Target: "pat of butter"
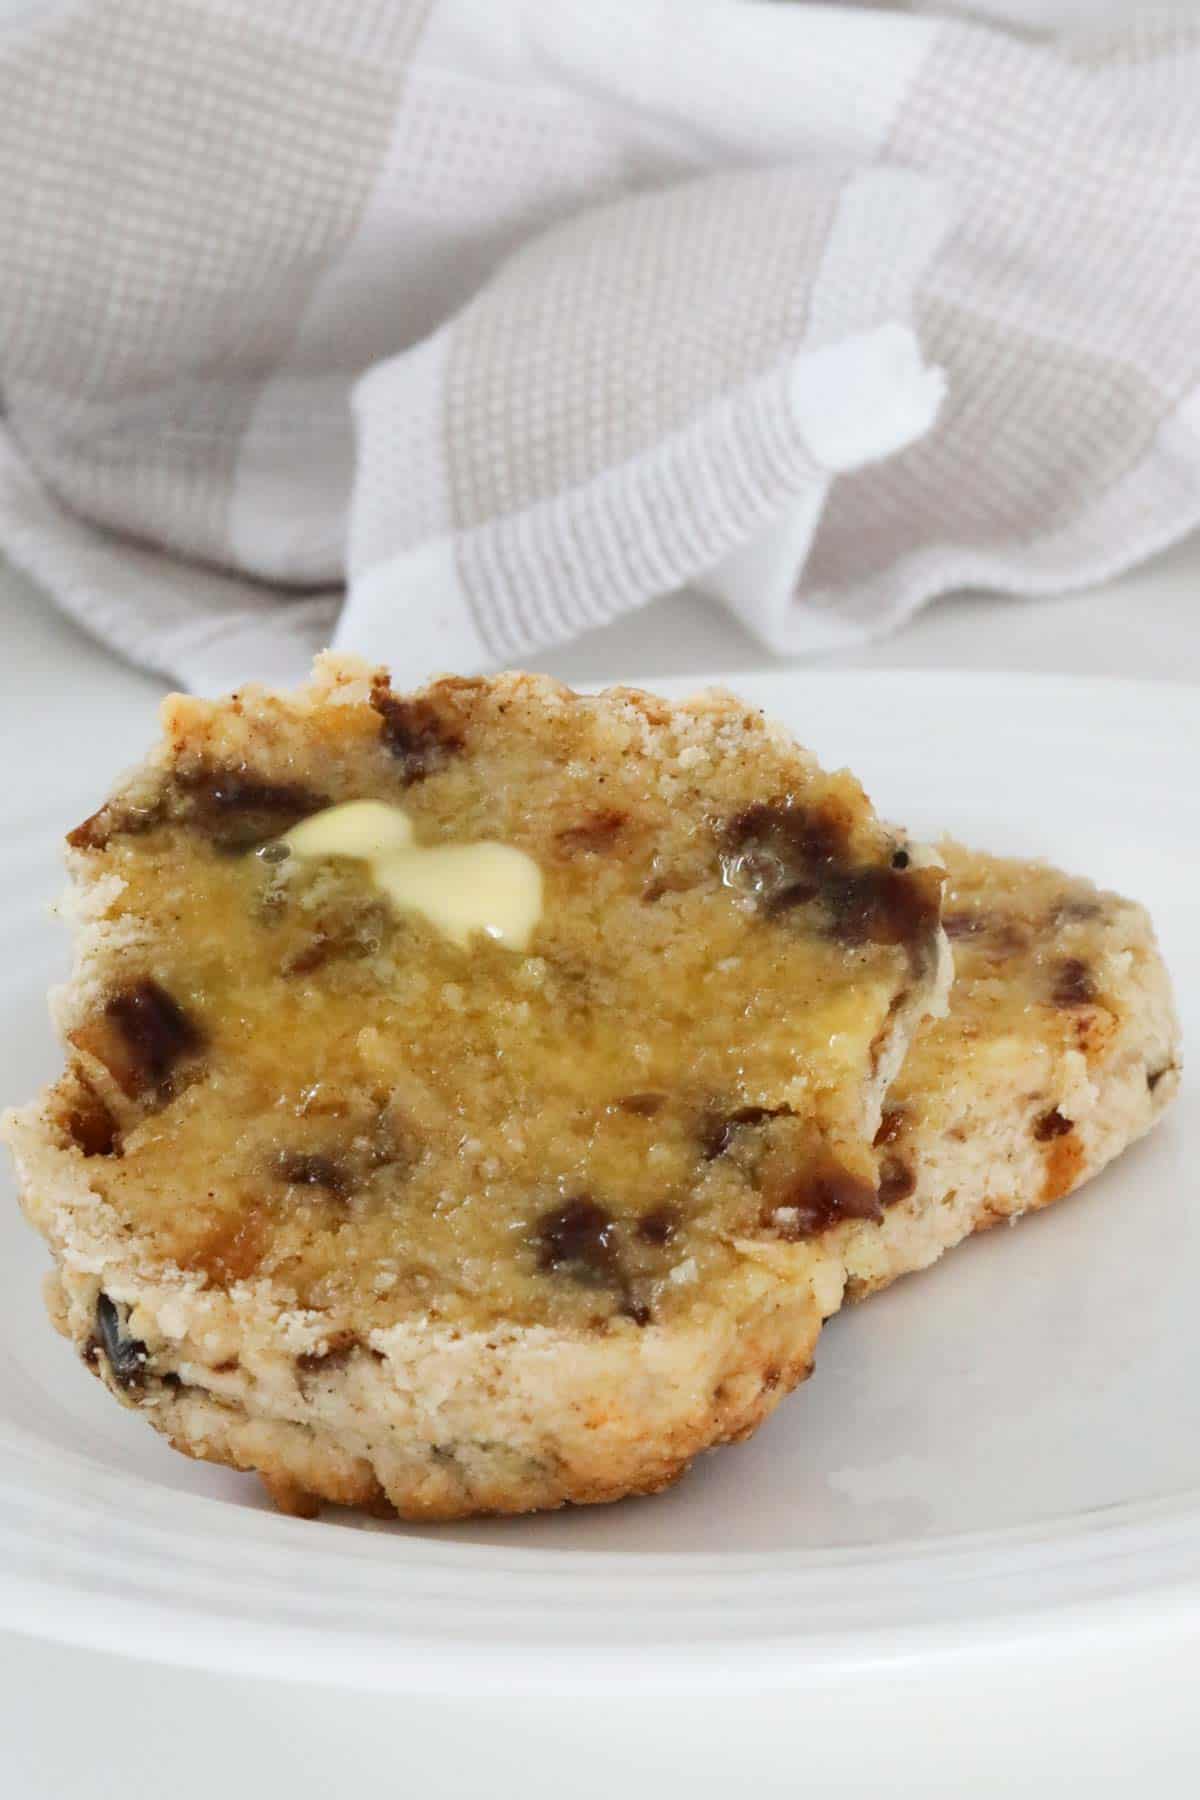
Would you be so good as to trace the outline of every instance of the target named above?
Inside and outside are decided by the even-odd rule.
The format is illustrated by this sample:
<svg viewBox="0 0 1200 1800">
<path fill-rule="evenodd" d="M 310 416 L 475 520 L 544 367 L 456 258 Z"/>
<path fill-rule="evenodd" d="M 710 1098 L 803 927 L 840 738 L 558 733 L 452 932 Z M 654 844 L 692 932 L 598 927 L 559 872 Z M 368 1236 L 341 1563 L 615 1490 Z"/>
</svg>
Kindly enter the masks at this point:
<svg viewBox="0 0 1200 1800">
<path fill-rule="evenodd" d="M 299 823 L 281 839 L 294 855 L 307 859 L 342 857 L 367 863 L 373 881 L 399 909 L 416 912 L 458 947 L 466 949 L 475 933 L 481 933 L 516 951 L 524 951 L 541 916 L 543 901 L 542 874 L 535 860 L 515 847 L 491 841 L 460 845 L 418 846 L 411 819 L 401 807 L 373 801 L 359 801 L 328 808 Z"/>
</svg>

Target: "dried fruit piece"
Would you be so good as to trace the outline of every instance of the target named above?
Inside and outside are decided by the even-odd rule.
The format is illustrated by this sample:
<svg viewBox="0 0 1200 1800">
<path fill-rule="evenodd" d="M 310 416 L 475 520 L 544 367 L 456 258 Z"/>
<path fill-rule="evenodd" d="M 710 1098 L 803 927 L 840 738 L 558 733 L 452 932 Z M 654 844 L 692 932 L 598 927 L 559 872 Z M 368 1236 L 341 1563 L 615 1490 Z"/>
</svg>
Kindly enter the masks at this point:
<svg viewBox="0 0 1200 1800">
<path fill-rule="evenodd" d="M 908 1121 L 908 1114 L 903 1107 L 886 1107 L 883 1112 L 880 1123 L 874 1138 L 874 1146 L 878 1148 L 896 1143 L 902 1134 Z"/>
<path fill-rule="evenodd" d="M 103 851 L 115 837 L 142 835 L 157 826 L 165 814 L 161 798 L 145 805 L 116 800 L 106 803 L 66 834 L 66 842 L 73 849 Z"/>
<path fill-rule="evenodd" d="M 561 829 L 556 833 L 555 841 L 559 849 L 566 855 L 603 853 L 612 847 L 628 823 L 629 815 L 624 811 L 611 808 L 602 808 L 591 813 L 572 826 Z"/>
<path fill-rule="evenodd" d="M 353 1333 L 340 1333 L 330 1340 L 319 1350 L 301 1353 L 296 1358 L 296 1368 L 301 1375 L 332 1374 L 344 1368 L 355 1354 L 363 1349 L 361 1340 Z"/>
<path fill-rule="evenodd" d="M 787 1107 L 771 1108 L 760 1106 L 744 1106 L 725 1113 L 709 1110 L 702 1116 L 698 1133 L 702 1154 L 705 1160 L 711 1161 L 725 1154 L 733 1143 L 737 1130 L 742 1127 L 759 1125 L 770 1119 L 788 1116 L 791 1110 Z"/>
<path fill-rule="evenodd" d="M 1074 1122 L 1055 1108 L 1043 1114 L 1035 1121 L 1033 1135 L 1038 1142 L 1047 1142 L 1066 1135 L 1074 1129 Z"/>
<path fill-rule="evenodd" d="M 1087 963 L 1078 957 L 1070 957 L 1060 962 L 1054 973 L 1052 993 L 1053 1004 L 1062 1009 L 1072 1009 L 1094 1003 L 1098 997 L 1098 992 L 1093 974 Z"/>
<path fill-rule="evenodd" d="M 463 747 L 463 737 L 431 701 L 422 697 L 402 698 L 395 695 L 387 678 L 379 678 L 371 690 L 371 704 L 382 720 L 381 739 L 398 766 L 404 786 L 421 781 L 446 765 Z"/>
<path fill-rule="evenodd" d="M 110 1156 L 118 1152 L 120 1145 L 120 1130 L 118 1122 L 103 1100 L 85 1084 L 81 1083 L 77 1100 L 67 1113 L 64 1122 L 66 1132 L 85 1157 Z"/>
<path fill-rule="evenodd" d="M 636 1235 L 642 1242 L 656 1247 L 668 1245 L 675 1236 L 681 1224 L 681 1218 L 678 1209 L 669 1205 L 663 1205 L 640 1217 L 635 1224 Z"/>
<path fill-rule="evenodd" d="M 610 1212 L 587 1196 L 577 1196 L 543 1213 L 536 1222 L 539 1267 L 545 1270 L 566 1269 L 574 1279 L 594 1285 L 623 1285 L 623 1276 L 614 1220 Z"/>
<path fill-rule="evenodd" d="M 749 888 L 769 916 L 775 917 L 816 901 L 821 906 L 832 934 L 844 944 L 903 945 L 918 961 L 928 953 L 930 932 L 937 926 L 940 908 L 940 877 L 936 869 L 867 860 L 855 848 L 848 820 L 839 808 L 829 805 L 812 808 L 792 799 L 753 805 L 727 821 L 721 833 L 722 859 L 729 882 Z"/>
<path fill-rule="evenodd" d="M 916 1178 L 912 1166 L 905 1160 L 893 1156 L 885 1159 L 881 1166 L 878 1191 L 879 1206 L 885 1208 L 911 1196 L 916 1186 Z"/>
<path fill-rule="evenodd" d="M 282 835 L 289 828 L 327 804 L 325 797 L 301 782 L 280 783 L 265 779 L 245 764 L 230 767 L 204 765 L 175 777 L 185 803 L 185 816 L 222 848 L 233 851 L 247 850 Z"/>
<path fill-rule="evenodd" d="M 821 1167 L 805 1170 L 780 1192 L 768 1214 L 769 1224 L 787 1241 L 797 1241 L 813 1237 L 846 1220 L 877 1220 L 883 1214 L 878 1190 L 859 1175 L 832 1161 Z"/>
<path fill-rule="evenodd" d="M 76 1028 L 71 1037 L 76 1046 L 102 1063 L 126 1097 L 133 1099 L 151 1095 L 163 1100 L 170 1094 L 172 1077 L 178 1065 L 204 1047 L 204 1034 L 174 998 L 153 978 L 144 978 L 117 991 L 107 1000 L 102 1014 Z"/>
<path fill-rule="evenodd" d="M 650 1118 L 659 1114 L 666 1102 L 667 1096 L 663 1093 L 654 1091 L 626 1095 L 614 1103 L 620 1111 L 639 1117 Z"/>
<path fill-rule="evenodd" d="M 121 1313 L 108 1295 L 101 1291 L 97 1297 L 95 1313 L 95 1327 L 99 1345 L 104 1354 L 116 1384 L 127 1392 L 143 1385 L 148 1355 L 146 1344 L 125 1334 Z"/>
<path fill-rule="evenodd" d="M 280 1178 L 291 1185 L 319 1188 L 338 1198 L 346 1198 L 353 1190 L 355 1183 L 351 1172 L 342 1161 L 332 1156 L 284 1150 L 280 1155 L 276 1166 Z"/>
</svg>

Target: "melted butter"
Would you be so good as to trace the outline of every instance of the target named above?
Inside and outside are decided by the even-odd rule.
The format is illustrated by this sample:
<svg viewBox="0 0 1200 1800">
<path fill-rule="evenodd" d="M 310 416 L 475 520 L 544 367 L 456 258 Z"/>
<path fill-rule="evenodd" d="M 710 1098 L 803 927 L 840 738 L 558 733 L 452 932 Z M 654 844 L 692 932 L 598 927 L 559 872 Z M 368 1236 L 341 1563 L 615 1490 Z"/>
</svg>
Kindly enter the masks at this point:
<svg viewBox="0 0 1200 1800">
<path fill-rule="evenodd" d="M 398 909 L 417 913 L 459 948 L 468 948 L 473 935 L 482 933 L 510 949 L 525 951 L 542 913 L 543 879 L 537 862 L 515 847 L 490 840 L 472 844 L 421 846 L 416 843 L 412 822 L 403 808 L 374 801 L 359 801 L 331 807 L 301 822 L 281 839 L 294 855 L 307 859 L 346 858 L 367 863 L 373 882 Z"/>
</svg>

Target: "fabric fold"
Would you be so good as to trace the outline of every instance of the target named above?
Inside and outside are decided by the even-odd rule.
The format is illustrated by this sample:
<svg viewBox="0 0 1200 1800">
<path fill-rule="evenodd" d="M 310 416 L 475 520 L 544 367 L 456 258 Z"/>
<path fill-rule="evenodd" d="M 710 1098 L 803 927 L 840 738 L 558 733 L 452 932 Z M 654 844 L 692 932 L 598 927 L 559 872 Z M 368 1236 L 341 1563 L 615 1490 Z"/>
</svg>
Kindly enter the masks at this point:
<svg viewBox="0 0 1200 1800">
<path fill-rule="evenodd" d="M 1199 524 L 1200 265 L 1185 253 L 1200 206 L 1200 17 L 1167 11 L 1036 36 L 931 13 L 727 0 L 528 0 L 276 0 L 72 0 L 0 20 L 0 548 L 100 639 L 189 686 L 292 677 L 330 634 L 411 674 L 521 660 L 684 583 L 715 595 L 774 652 L 814 653 L 892 629 L 931 598 L 969 582 L 1038 595 L 1113 574 Z"/>
<path fill-rule="evenodd" d="M 508 262 L 437 338 L 373 370 L 358 387 L 358 474 L 349 541 L 350 596 L 338 628 L 338 646 L 396 660 L 406 652 L 465 669 L 511 663 L 707 575 L 752 629 L 767 637 L 798 578 L 832 478 L 896 452 L 932 428 L 944 393 L 940 373 L 924 366 L 911 328 L 887 314 L 902 310 L 946 223 L 943 198 L 932 181 L 895 172 L 849 175 L 810 165 L 703 178 L 592 211 L 547 234 Z M 910 250 L 864 310 L 875 246 L 872 233 L 839 229 L 843 209 L 868 224 L 872 203 L 908 221 Z M 760 538 L 775 547 L 769 586 L 749 579 Z M 399 470 L 420 467 L 424 478 L 400 491 Z M 518 442 L 503 421 L 521 421 Z"/>
</svg>

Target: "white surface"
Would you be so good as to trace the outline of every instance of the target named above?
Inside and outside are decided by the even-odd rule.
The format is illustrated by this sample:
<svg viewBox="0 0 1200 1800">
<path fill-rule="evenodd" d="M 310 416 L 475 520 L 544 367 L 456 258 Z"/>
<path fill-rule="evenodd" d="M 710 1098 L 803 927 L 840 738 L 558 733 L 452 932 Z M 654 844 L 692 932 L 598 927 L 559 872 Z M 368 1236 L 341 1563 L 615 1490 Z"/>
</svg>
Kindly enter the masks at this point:
<svg viewBox="0 0 1200 1800">
<path fill-rule="evenodd" d="M 805 1682 L 802 1692 L 743 1694 L 719 1707 L 684 1699 L 422 1702 L 196 1676 L 10 1639 L 0 1669 L 0 1774 L 17 1795 L 156 1793 L 166 1772 L 149 1779 L 150 1746 L 183 1735 L 188 1750 L 166 1777 L 178 1796 L 285 1783 L 288 1793 L 331 1793 L 353 1776 L 438 1793 L 550 1793 L 673 1792 L 672 1776 L 687 1777 L 688 1792 L 790 1791 L 802 1781 L 823 1792 L 878 1791 L 880 1781 L 948 1793 L 1004 1793 L 1018 1776 L 1032 1792 L 1124 1793 L 1134 1772 L 1164 1797 L 1193 1792 L 1198 1772 L 1189 1694 L 1200 1655 L 1200 1616 L 1176 1607 L 1137 1632 L 1099 1620 L 1069 1646 L 1052 1632 L 1012 1649 Z M 1096 595 L 1036 605 L 977 600 L 937 609 L 905 634 L 856 662 L 1066 668 L 1171 676 L 1200 673 L 1193 595 L 1200 556 L 1193 549 Z M 998 1308 L 1001 1264 L 1013 1256 L 1027 1270 L 1034 1242 L 1077 1234 L 1110 1283 L 1123 1272 L 1102 1255 L 1131 1223 L 1112 1178 L 1087 1201 L 960 1254 L 958 1267 L 899 1290 L 830 1332 L 817 1379 L 795 1402 L 833 1430 L 858 1340 L 897 1331 L 924 1374 L 977 1346 L 972 1323 Z M 36 789 L 90 779 L 65 753 L 70 741 L 93 745 L 98 782 L 145 741 L 145 704 L 156 684 L 112 665 L 11 583 L 5 597 L 16 632 L 5 679 L 4 736 L 40 725 L 47 766 L 25 758 Z M 549 660 L 556 671 L 580 680 L 753 668 L 758 655 L 721 616 L 670 602 Z M 1013 795 L 993 787 L 978 831 L 1001 845 L 1048 849 L 1135 886 L 1127 871 L 1136 864 L 1162 893 L 1165 871 L 1154 868 L 1155 810 L 1138 811 L 1120 839 L 1039 817 L 1025 825 Z M 1079 1499 L 1068 1491 L 1079 1470 L 1053 1436 L 1020 1462 L 1004 1434 L 1022 1421 L 1001 1418 L 997 1467 L 975 1470 L 974 1506 L 1019 1504 L 1017 1522 Z M 1169 1445 L 1135 1403 L 1120 1413 L 1127 1499 L 1193 1480 L 1188 1384 L 1177 1395 L 1180 1428 Z M 1175 1240 L 1149 1295 L 1129 1295 L 1130 1332 L 1154 1355 L 1156 1319 L 1187 1273 Z M 913 1475 L 893 1459 L 881 1491 L 861 1482 L 848 1503 L 859 1524 L 874 1510 L 876 1535 L 893 1535 Z M 681 1546 L 707 1513 L 708 1469 L 698 1482 L 643 1510 L 649 1532 L 678 1524 Z M 1032 1291 L 1059 1356 L 1076 1357 L 1069 1300 L 1039 1280 Z M 1097 1395 L 1121 1391 L 1130 1376 L 1123 1351 L 1084 1372 L 1094 1427 L 1105 1422 Z M 710 1466 L 747 1472 L 788 1451 L 771 1434 Z M 44 1028 L 34 1023 L 20 1073 L 25 1087 L 53 1062 Z M 22 1352 L 39 1381 L 39 1351 L 54 1356 L 26 1282 L 17 1284 L 35 1328 Z M 776 1491 L 776 1544 L 796 1543 L 803 1511 L 778 1504 L 787 1482 Z M 44 883 L 48 833 L 35 831 L 17 852 Z M 981 1416 L 995 1421 L 992 1359 L 969 1370 L 983 1384 Z M 886 805 L 903 770 L 867 770 Z M 580 1515 L 611 1544 L 622 1514 Z M 936 1495 L 932 1516 L 902 1519 L 900 1529 L 945 1529 Z M 88 1406 L 93 1391 L 68 1367 L 71 1396 L 70 1406 Z M 22 968 L 23 1006 L 32 1005 L 43 971 Z M 825 1494 L 823 1527 L 836 1538 L 839 1510 Z M 1091 1230 L 1100 1207 L 1112 1216 L 1113 1238 Z M 929 1299 L 934 1282 L 944 1333 L 934 1331 Z M 1186 1228 L 1184 1180 L 1170 1198 Z M 920 823 L 929 817 L 905 795 L 898 803 Z M 801 1460 L 788 1465 L 794 1480 L 812 1481 Z M 1191 937 L 1177 902 L 1179 948 Z M 22 1242 L 17 1261 L 36 1260 L 36 1246 Z M 1170 1467 L 1144 1457 L 1168 1449 Z M 488 1678 L 504 1681 L 502 1654 Z"/>
</svg>

